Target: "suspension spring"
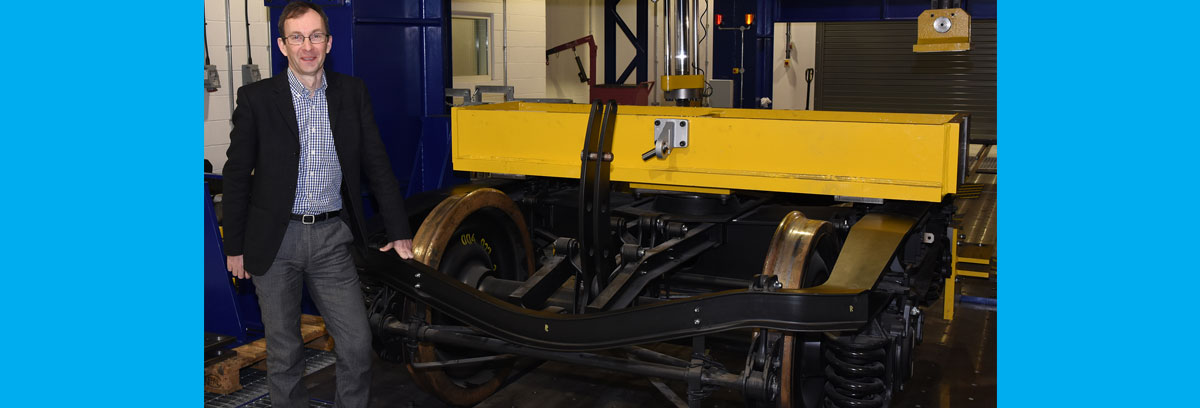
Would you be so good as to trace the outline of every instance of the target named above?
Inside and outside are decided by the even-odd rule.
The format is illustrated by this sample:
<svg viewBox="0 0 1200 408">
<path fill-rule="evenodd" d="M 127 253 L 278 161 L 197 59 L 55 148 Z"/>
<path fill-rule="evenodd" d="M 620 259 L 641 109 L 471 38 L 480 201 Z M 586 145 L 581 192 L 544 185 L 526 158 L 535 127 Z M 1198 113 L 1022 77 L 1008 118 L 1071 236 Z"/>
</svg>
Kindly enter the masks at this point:
<svg viewBox="0 0 1200 408">
<path fill-rule="evenodd" d="M 824 372 L 826 377 L 824 406 L 841 408 L 856 407 L 882 407 L 890 398 L 890 388 L 886 383 L 887 346 L 889 342 L 887 338 L 863 334 L 844 336 L 829 334 L 824 337 L 824 350 L 823 355 L 827 363 Z"/>
</svg>

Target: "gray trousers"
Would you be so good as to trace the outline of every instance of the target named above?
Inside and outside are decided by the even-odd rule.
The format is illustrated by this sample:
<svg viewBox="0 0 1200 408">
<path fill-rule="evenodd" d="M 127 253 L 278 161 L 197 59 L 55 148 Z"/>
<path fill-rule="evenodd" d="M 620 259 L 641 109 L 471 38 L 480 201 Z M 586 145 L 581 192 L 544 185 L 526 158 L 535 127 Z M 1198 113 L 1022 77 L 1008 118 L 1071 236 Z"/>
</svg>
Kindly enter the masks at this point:
<svg viewBox="0 0 1200 408">
<path fill-rule="evenodd" d="M 328 331 L 334 339 L 336 359 L 336 407 L 366 407 L 369 399 L 370 371 L 372 361 L 371 336 L 358 277 L 349 249 L 353 238 L 348 226 L 338 217 L 308 225 L 290 220 L 277 256 L 265 274 L 253 278 L 261 309 L 267 344 L 268 385 L 273 407 L 309 407 L 309 397 L 301 379 L 304 373 L 304 352 L 300 329 L 302 286 L 306 283 L 310 293 L 323 317 Z"/>
</svg>

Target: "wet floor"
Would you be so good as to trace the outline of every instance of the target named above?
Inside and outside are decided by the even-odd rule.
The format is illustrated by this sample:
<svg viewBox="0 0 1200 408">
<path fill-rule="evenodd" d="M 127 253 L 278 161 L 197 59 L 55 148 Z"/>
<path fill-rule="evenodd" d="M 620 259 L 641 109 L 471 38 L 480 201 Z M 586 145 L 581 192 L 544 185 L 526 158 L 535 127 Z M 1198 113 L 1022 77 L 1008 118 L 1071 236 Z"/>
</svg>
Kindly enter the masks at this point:
<svg viewBox="0 0 1200 408">
<path fill-rule="evenodd" d="M 996 306 L 965 302 L 958 302 L 952 323 L 942 319 L 940 299 L 937 308 L 927 308 L 923 343 L 916 348 L 913 378 L 906 384 L 905 389 L 894 397 L 892 407 L 938 408 L 955 407 L 996 407 L 996 387 L 997 315 Z M 996 279 L 994 275 L 991 279 L 961 277 L 957 286 L 962 295 L 986 299 L 996 299 Z"/>
</svg>

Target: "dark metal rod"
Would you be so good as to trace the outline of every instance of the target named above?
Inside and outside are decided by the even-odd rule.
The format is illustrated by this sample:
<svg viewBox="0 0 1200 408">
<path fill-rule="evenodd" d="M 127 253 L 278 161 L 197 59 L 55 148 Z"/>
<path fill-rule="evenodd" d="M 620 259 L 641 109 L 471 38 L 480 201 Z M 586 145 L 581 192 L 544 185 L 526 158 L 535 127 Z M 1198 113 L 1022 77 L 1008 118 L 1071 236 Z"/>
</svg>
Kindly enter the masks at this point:
<svg viewBox="0 0 1200 408">
<path fill-rule="evenodd" d="M 662 364 L 666 364 L 674 366 L 685 367 L 689 365 L 689 362 L 678 358 L 651 350 L 636 346 L 630 346 L 628 347 L 621 348 L 621 350 L 639 359 Z"/>
<path fill-rule="evenodd" d="M 704 284 L 730 288 L 748 288 L 751 282 L 748 280 L 688 273 L 675 273 L 670 275 L 671 280 L 685 283 Z"/>
<path fill-rule="evenodd" d="M 634 361 L 613 357 L 581 352 L 559 352 L 530 348 L 510 343 L 497 339 L 445 331 L 423 326 L 417 329 L 418 340 L 483 350 L 499 353 L 513 354 L 543 359 L 570 363 L 646 376 L 686 382 L 688 371 L 687 367 L 676 367 L 653 363 Z M 754 378 L 742 378 L 742 376 L 726 372 L 715 372 L 711 369 L 705 371 L 700 381 L 706 385 L 713 385 L 730 388 L 744 392 L 762 386 L 761 380 Z M 385 324 L 387 329 L 391 334 L 404 335 L 409 332 L 409 324 L 392 319 Z"/>
<path fill-rule="evenodd" d="M 497 355 L 462 359 L 442 361 L 432 362 L 414 362 L 410 363 L 412 367 L 417 369 L 438 368 L 449 368 L 465 366 L 472 366 L 495 361 L 509 360 L 516 357 L 516 355 L 510 354 L 501 354 Z"/>
</svg>

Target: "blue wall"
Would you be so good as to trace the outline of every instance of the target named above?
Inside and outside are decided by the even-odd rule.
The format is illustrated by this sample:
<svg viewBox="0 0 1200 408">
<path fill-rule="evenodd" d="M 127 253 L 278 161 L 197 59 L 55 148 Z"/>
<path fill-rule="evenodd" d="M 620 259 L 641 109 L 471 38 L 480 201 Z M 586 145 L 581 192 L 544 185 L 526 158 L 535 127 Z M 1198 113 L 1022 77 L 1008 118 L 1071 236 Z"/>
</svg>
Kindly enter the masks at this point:
<svg viewBox="0 0 1200 408">
<path fill-rule="evenodd" d="M 448 30 L 449 0 L 390 1 L 386 0 L 326 0 L 313 2 L 322 6 L 329 18 L 333 47 L 326 61 L 326 69 L 363 78 L 371 97 L 376 120 L 396 177 L 406 191 L 413 192 L 408 187 L 413 169 L 420 166 L 416 152 L 426 118 L 449 114 L 443 97 L 444 89 L 450 87 L 450 79 L 444 72 L 449 63 Z M 270 8 L 271 30 L 272 37 L 279 37 L 276 23 L 286 0 L 271 0 L 264 3 Z M 272 72 L 281 73 L 286 67 L 286 58 L 278 56 L 272 60 Z"/>
</svg>

